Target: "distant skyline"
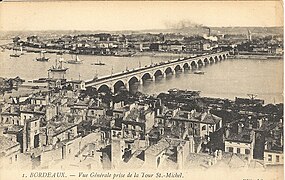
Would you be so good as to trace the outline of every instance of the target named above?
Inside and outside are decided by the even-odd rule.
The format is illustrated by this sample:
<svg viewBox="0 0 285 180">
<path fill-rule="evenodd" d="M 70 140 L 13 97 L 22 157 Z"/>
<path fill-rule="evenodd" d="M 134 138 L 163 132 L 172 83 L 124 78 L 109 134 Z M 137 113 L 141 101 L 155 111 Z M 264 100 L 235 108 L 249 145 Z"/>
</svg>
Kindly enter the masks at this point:
<svg viewBox="0 0 285 180">
<path fill-rule="evenodd" d="M 132 2 L 128 1 L 122 2 L 113 1 L 113 2 L 102 1 L 98 2 L 90 1 L 81 2 L 69 1 L 61 2 L 20 2 L 0 3 L 0 31 L 6 31 L 37 30 L 101 30 L 111 31 L 132 30 L 160 29 L 164 29 L 176 27 L 199 26 L 199 25 L 220 27 L 239 26 L 259 26 L 264 27 L 283 26 L 283 8 L 282 1 L 247 1 L 239 2 L 235 1 L 227 2 L 218 1 L 214 2 L 191 1 L 169 2 L 156 2 L 150 1 Z"/>
</svg>

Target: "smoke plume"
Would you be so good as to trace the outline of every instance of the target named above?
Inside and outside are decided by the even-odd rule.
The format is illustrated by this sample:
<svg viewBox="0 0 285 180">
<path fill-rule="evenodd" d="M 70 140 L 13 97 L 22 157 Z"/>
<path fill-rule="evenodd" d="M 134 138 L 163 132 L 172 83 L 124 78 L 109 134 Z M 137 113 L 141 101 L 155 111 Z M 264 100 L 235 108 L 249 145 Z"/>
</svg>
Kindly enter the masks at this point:
<svg viewBox="0 0 285 180">
<path fill-rule="evenodd" d="M 196 23 L 189 20 L 181 20 L 177 22 L 165 22 L 165 24 L 166 28 L 171 29 L 182 29 L 190 27 L 203 27 L 203 25 L 201 24 Z"/>
</svg>

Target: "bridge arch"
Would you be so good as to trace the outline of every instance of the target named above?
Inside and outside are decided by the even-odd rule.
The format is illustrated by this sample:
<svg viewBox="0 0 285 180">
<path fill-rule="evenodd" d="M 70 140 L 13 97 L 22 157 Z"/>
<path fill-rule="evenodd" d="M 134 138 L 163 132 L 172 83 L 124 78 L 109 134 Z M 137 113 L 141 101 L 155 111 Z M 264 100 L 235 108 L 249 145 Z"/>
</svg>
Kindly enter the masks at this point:
<svg viewBox="0 0 285 180">
<path fill-rule="evenodd" d="M 191 67 L 190 63 L 189 62 L 185 62 L 187 63 L 184 63 L 183 67 L 186 71 L 186 69 L 190 69 Z"/>
<path fill-rule="evenodd" d="M 137 76 L 134 76 L 130 77 L 127 81 L 129 85 L 133 84 L 140 81 L 140 78 Z"/>
<path fill-rule="evenodd" d="M 182 68 L 180 64 L 179 64 L 175 66 L 174 69 L 176 71 L 182 71 Z"/>
<path fill-rule="evenodd" d="M 205 65 L 210 64 L 210 60 L 207 58 L 206 57 L 203 61 Z"/>
<path fill-rule="evenodd" d="M 128 88 L 131 93 L 133 89 L 132 89 L 134 84 L 135 84 L 141 81 L 139 77 L 136 76 L 132 76 L 132 77 L 128 79 L 127 84 L 129 87 L 127 87 L 127 90 Z"/>
<path fill-rule="evenodd" d="M 158 70 L 155 71 L 154 76 L 157 77 L 162 75 L 163 77 L 164 73 L 163 70 L 158 69 Z"/>
<path fill-rule="evenodd" d="M 204 65 L 202 60 L 200 58 L 197 62 L 198 66 L 200 67 Z"/>
<path fill-rule="evenodd" d="M 171 68 L 173 67 L 168 67 L 166 68 L 165 68 L 164 72 L 166 75 L 172 73 L 173 75 L 174 69 Z"/>
<path fill-rule="evenodd" d="M 105 92 L 112 91 L 110 86 L 107 84 L 102 84 L 97 88 L 98 92 Z"/>
<path fill-rule="evenodd" d="M 191 69 L 198 68 L 198 64 L 197 61 L 191 61 L 190 65 L 191 67 Z"/>
<path fill-rule="evenodd" d="M 125 85 L 125 83 L 121 80 L 119 80 L 115 82 L 113 86 L 114 88 L 114 93 L 120 92 L 118 91 L 122 89 L 122 88 L 126 88 Z"/>
<path fill-rule="evenodd" d="M 152 74 L 148 72 L 146 73 L 144 73 L 141 78 L 143 82 L 144 81 L 148 79 L 152 79 Z"/>
</svg>

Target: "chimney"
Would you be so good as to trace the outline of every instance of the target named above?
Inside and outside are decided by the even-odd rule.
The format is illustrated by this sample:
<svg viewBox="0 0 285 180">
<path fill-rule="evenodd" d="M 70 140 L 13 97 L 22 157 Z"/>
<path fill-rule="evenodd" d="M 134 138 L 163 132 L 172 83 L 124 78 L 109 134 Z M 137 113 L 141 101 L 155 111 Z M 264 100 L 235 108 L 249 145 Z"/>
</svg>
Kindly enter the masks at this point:
<svg viewBox="0 0 285 180">
<path fill-rule="evenodd" d="M 211 34 L 211 30 L 212 29 L 208 28 L 209 32 L 208 35 L 210 38 Z"/>
<path fill-rule="evenodd" d="M 230 134 L 230 130 L 228 126 L 225 130 L 225 138 L 228 138 Z"/>
<path fill-rule="evenodd" d="M 145 147 L 149 147 L 150 144 L 149 139 L 149 135 L 147 133 L 145 136 Z"/>
<path fill-rule="evenodd" d="M 258 119 L 258 121 L 257 119 L 258 123 L 257 127 L 260 128 L 261 128 L 261 127 L 263 123 L 263 119 Z"/>
<path fill-rule="evenodd" d="M 242 123 L 238 123 L 238 133 L 237 131 L 238 134 L 242 133 L 244 125 Z"/>
<path fill-rule="evenodd" d="M 225 138 L 228 138 L 230 134 L 230 125 L 228 124 L 226 124 L 225 131 Z"/>
</svg>

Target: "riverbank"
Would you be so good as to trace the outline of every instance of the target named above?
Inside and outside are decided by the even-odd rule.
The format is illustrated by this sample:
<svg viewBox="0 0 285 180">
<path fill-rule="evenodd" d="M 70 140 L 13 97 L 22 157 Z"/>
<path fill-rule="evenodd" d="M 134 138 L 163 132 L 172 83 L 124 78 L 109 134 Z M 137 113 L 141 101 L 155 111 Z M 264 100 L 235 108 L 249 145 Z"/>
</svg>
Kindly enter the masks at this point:
<svg viewBox="0 0 285 180">
<path fill-rule="evenodd" d="M 269 60 L 277 59 L 279 60 L 284 58 L 283 56 L 277 55 L 233 55 L 228 58 L 235 59 L 253 59 L 262 60 L 266 60 L 271 59 Z"/>
<path fill-rule="evenodd" d="M 189 56 L 193 55 L 195 53 L 179 52 L 168 52 L 154 51 L 156 52 L 150 51 L 142 51 L 144 52 L 138 51 L 133 51 L 135 52 L 124 53 L 123 51 L 121 55 L 120 54 L 91 54 L 93 53 L 89 54 L 79 53 L 79 55 L 84 55 L 101 56 L 105 56 L 124 57 L 139 57 L 143 56 L 156 57 L 173 57 L 177 58 Z M 57 49 L 39 48 L 23 46 L 22 49 L 23 51 L 35 53 L 41 53 L 39 52 L 44 51 L 47 53 L 56 53 L 69 54 L 73 54 L 75 53 L 70 50 Z M 5 44 L 7 45 L 2 45 L 1 48 L 4 49 L 12 50 L 13 49 L 13 45 L 11 44 Z M 19 47 L 15 49 L 19 51 L 20 51 L 20 48 Z"/>
</svg>

